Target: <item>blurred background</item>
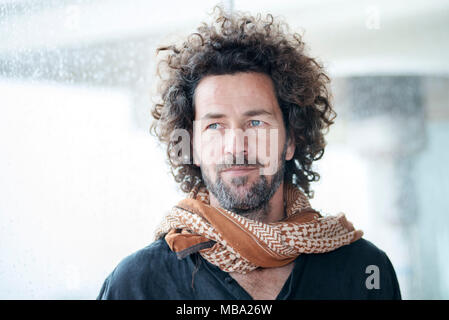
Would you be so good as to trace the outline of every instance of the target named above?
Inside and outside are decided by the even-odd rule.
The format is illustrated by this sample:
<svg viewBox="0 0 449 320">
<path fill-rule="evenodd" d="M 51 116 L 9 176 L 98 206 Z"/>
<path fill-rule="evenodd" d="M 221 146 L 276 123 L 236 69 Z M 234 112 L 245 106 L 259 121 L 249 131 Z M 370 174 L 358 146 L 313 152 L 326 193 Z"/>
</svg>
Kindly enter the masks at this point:
<svg viewBox="0 0 449 320">
<path fill-rule="evenodd" d="M 149 133 L 150 107 L 154 100 L 156 47 L 185 37 L 204 21 L 211 22 L 211 10 L 218 1 L 80 0 L 0 0 L 0 299 L 95 299 L 104 280 L 121 259 L 152 242 L 154 231 L 163 214 L 183 196 L 169 174 L 164 152 Z M 386 252 L 395 267 L 404 299 L 449 299 L 449 215 L 449 153 L 447 149 L 449 137 L 449 2 L 441 0 L 425 1 L 350 0 L 252 1 L 235 0 L 222 2 L 226 9 L 273 15 L 285 19 L 293 30 L 302 34 L 311 55 L 323 63 L 330 74 L 337 118 L 327 137 L 328 145 L 324 157 L 316 163 L 322 180 L 312 186 L 316 196 L 310 201 L 315 208 L 329 214 L 345 213 L 350 221 L 365 232 L 365 238 Z"/>
</svg>

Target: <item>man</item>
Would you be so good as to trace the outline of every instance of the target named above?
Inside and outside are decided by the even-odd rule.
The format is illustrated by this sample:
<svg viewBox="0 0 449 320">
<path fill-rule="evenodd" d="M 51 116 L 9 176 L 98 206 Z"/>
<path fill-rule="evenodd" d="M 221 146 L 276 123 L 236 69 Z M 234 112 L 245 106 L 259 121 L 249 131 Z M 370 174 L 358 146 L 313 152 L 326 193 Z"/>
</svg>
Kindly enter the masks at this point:
<svg viewBox="0 0 449 320">
<path fill-rule="evenodd" d="M 226 16 L 219 7 L 219 14 L 214 25 L 203 25 L 180 46 L 161 47 L 157 50 L 168 52 L 164 62 L 167 77 L 160 86 L 162 102 L 155 106 L 153 131 L 160 140 L 167 144 L 167 154 L 175 179 L 189 196 L 173 207 L 158 230 L 155 242 L 124 259 L 105 280 L 97 299 L 400 299 L 401 295 L 393 266 L 384 252 L 362 237 L 363 232 L 355 229 L 343 214 L 325 217 L 311 208 L 307 198 L 312 196 L 309 183 L 320 178 L 312 169 L 312 163 L 322 157 L 325 145 L 324 132 L 333 122 L 335 116 L 326 87 L 329 79 L 316 61 L 305 54 L 300 35 L 285 33 L 284 23 L 276 23 L 269 14 L 267 20 L 237 13 Z"/>
</svg>

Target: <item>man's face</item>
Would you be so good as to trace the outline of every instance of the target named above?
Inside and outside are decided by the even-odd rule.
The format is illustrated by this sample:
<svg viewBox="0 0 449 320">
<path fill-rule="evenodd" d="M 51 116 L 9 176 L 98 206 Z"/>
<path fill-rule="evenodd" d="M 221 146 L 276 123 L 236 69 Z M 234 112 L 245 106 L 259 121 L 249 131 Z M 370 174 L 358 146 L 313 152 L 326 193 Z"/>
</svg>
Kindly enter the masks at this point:
<svg viewBox="0 0 449 320">
<path fill-rule="evenodd" d="M 251 212 L 262 209 L 268 202 L 283 181 L 284 169 L 284 162 L 293 158 L 295 148 L 292 139 L 286 140 L 286 134 L 282 114 L 275 95 L 272 81 L 267 75 L 260 73 L 239 73 L 232 75 L 208 76 L 201 80 L 195 91 L 195 117 L 193 139 L 194 160 L 196 165 L 200 166 L 204 182 L 211 194 L 211 203 L 216 199 L 221 207 L 239 213 Z"/>
</svg>

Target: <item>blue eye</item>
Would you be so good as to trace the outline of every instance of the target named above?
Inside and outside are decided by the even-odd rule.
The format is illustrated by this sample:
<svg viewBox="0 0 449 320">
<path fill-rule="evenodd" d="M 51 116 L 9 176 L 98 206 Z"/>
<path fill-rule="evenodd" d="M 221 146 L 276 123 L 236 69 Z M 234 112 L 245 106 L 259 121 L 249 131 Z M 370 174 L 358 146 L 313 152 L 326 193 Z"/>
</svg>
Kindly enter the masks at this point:
<svg viewBox="0 0 449 320">
<path fill-rule="evenodd" d="M 256 127 L 262 125 L 262 121 L 258 120 L 252 120 L 251 119 L 250 124 L 252 127 Z"/>
<path fill-rule="evenodd" d="M 214 123 L 209 125 L 205 128 L 208 129 L 218 129 L 219 124 L 218 123 Z"/>
</svg>

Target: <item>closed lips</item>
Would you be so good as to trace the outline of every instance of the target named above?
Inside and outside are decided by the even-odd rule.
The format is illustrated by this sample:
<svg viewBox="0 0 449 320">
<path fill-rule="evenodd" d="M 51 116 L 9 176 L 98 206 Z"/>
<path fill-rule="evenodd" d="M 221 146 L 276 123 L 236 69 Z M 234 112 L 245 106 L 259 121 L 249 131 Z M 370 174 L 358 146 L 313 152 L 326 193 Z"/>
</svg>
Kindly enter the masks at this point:
<svg viewBox="0 0 449 320">
<path fill-rule="evenodd" d="M 257 167 L 240 166 L 237 166 L 233 167 L 222 170 L 222 172 L 233 171 L 244 171 L 253 170 L 257 168 Z"/>
</svg>

